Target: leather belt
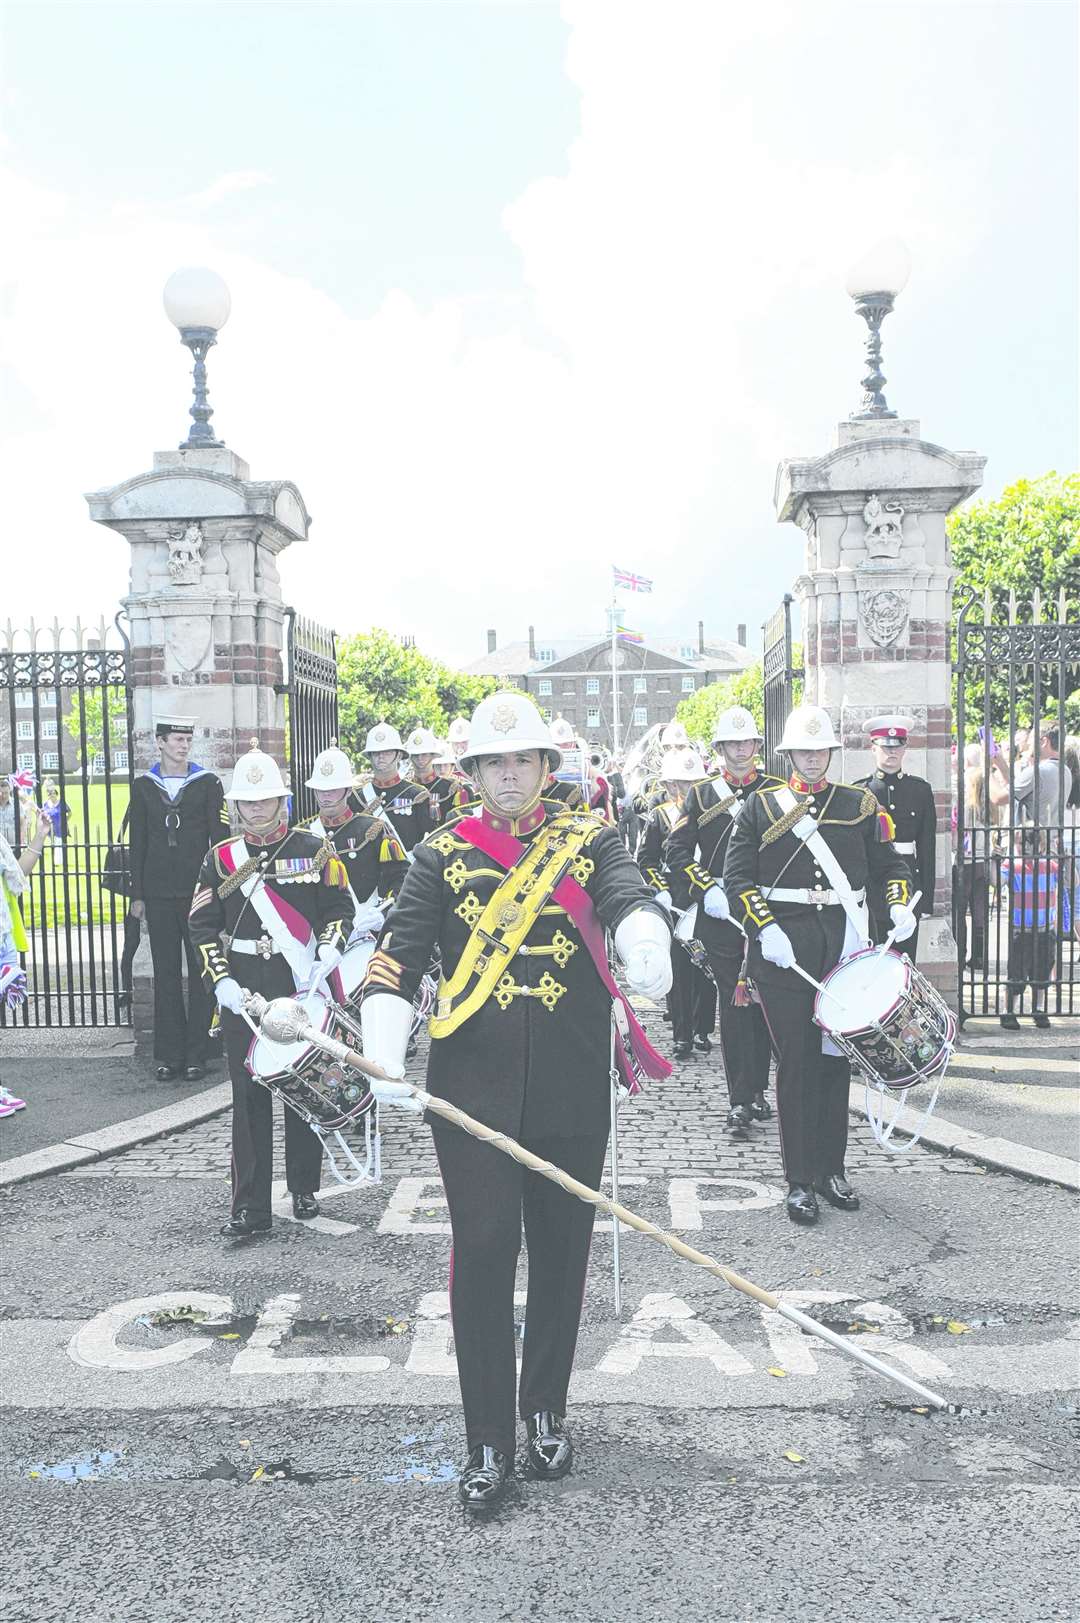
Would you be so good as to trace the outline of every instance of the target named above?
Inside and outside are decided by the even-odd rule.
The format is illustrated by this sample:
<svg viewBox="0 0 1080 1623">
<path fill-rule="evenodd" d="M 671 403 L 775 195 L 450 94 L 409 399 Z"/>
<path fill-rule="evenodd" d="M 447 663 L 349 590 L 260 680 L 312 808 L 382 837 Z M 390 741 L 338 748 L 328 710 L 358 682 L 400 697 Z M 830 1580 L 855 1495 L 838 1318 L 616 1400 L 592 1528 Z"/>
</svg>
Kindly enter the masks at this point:
<svg viewBox="0 0 1080 1623">
<path fill-rule="evenodd" d="M 831 889 L 822 887 L 804 888 L 763 887 L 763 894 L 768 902 L 778 901 L 817 906 L 839 906 L 843 905 L 837 892 Z M 852 890 L 852 897 L 857 904 L 864 900 L 865 893 L 864 889 Z"/>
<path fill-rule="evenodd" d="M 917 848 L 915 842 L 909 842 L 893 841 L 893 849 L 900 854 L 909 855 L 915 855 Z"/>
</svg>

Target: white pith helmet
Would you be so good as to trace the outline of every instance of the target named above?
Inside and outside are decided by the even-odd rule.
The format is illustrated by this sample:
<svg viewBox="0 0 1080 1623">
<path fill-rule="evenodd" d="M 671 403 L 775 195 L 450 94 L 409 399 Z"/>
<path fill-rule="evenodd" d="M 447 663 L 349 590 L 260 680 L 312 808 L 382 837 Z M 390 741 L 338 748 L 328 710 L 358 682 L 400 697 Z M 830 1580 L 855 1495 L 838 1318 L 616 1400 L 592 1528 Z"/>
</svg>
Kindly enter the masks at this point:
<svg viewBox="0 0 1080 1623">
<path fill-rule="evenodd" d="M 498 692 L 481 701 L 472 717 L 467 753 L 461 757 L 461 764 L 467 771 L 472 770 L 478 756 L 537 749 L 548 753 L 551 770 L 557 769 L 563 755 L 552 738 L 550 729 L 531 700 L 519 693 Z"/>
<path fill-rule="evenodd" d="M 456 764 L 457 759 L 454 753 L 452 746 L 448 740 L 440 740 L 436 739 L 437 747 L 434 765 L 439 766 L 451 766 Z"/>
<path fill-rule="evenodd" d="M 319 753 L 314 762 L 311 775 L 306 781 L 306 786 L 316 790 L 325 790 L 337 788 L 352 788 L 354 781 L 354 771 L 348 756 L 338 747 L 332 745 Z"/>
<path fill-rule="evenodd" d="M 690 742 L 685 725 L 677 720 L 666 725 L 660 737 L 661 749 L 682 748 L 690 747 Z"/>
<path fill-rule="evenodd" d="M 470 733 L 470 723 L 464 716 L 458 716 L 452 721 L 448 730 L 448 742 L 452 745 L 467 745 Z"/>
<path fill-rule="evenodd" d="M 787 719 L 778 748 L 783 751 L 798 749 L 814 750 L 840 747 L 828 711 L 822 707 L 810 704 L 803 704 L 792 710 Z"/>
<path fill-rule="evenodd" d="M 439 747 L 439 741 L 431 729 L 418 726 L 409 735 L 406 747 L 409 755 L 437 754 Z"/>
<path fill-rule="evenodd" d="M 700 754 L 696 749 L 689 747 L 682 749 L 674 749 L 667 752 L 664 757 L 661 769 L 661 778 L 666 782 L 698 781 L 708 776 Z"/>
<path fill-rule="evenodd" d="M 234 767 L 231 786 L 224 797 L 231 800 L 258 801 L 284 798 L 288 792 L 278 764 L 271 756 L 259 750 L 257 740 L 253 739 L 251 749 L 238 759 Z"/>
<path fill-rule="evenodd" d="M 385 722 L 379 722 L 368 731 L 365 741 L 364 750 L 366 754 L 392 749 L 404 754 L 405 750 L 397 729 Z"/>
<path fill-rule="evenodd" d="M 737 742 L 750 739 L 763 742 L 763 735 L 750 711 L 740 706 L 733 706 L 720 713 L 715 722 L 712 735 L 712 743 L 717 744 L 727 742 Z"/>
<path fill-rule="evenodd" d="M 562 749 L 572 749 L 576 747 L 576 740 L 573 728 L 569 722 L 560 714 L 550 723 L 550 734 L 553 741 Z"/>
</svg>

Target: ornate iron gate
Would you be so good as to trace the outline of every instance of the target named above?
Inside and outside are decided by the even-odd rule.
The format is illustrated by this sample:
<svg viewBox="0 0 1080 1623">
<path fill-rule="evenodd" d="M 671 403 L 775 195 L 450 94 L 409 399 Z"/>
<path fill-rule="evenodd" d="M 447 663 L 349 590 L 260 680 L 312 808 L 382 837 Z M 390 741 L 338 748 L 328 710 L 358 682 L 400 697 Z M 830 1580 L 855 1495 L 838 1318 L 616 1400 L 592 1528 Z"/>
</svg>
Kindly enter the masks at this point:
<svg viewBox="0 0 1080 1623">
<path fill-rule="evenodd" d="M 317 808 L 313 793 L 306 785 L 315 757 L 338 737 L 336 633 L 288 609 L 289 625 L 287 643 L 288 680 L 286 686 L 290 780 L 293 799 L 292 816 L 294 820 L 313 815 Z"/>
<path fill-rule="evenodd" d="M 781 605 L 763 627 L 764 750 L 766 770 L 784 778 L 788 776 L 788 769 L 778 754 L 778 747 L 785 723 L 795 703 L 795 685 L 803 676 L 803 670 L 794 666 L 794 650 L 791 619 L 792 594 L 785 594 Z"/>
<path fill-rule="evenodd" d="M 57 623 L 46 629 L 31 622 L 27 631 L 0 631 L 0 785 L 9 787 L 0 810 L 0 828 L 17 853 L 30 841 L 39 817 L 47 815 L 55 831 L 18 902 L 27 948 L 19 956 L 26 975 L 27 1002 L 14 1010 L 0 1006 L 0 1025 L 61 1026 L 127 1025 L 131 1023 L 130 975 L 134 941 L 125 955 L 126 897 L 102 887 L 102 870 L 111 845 L 118 840 L 130 793 L 131 730 L 127 640 L 119 626 L 88 628 L 77 621 L 73 635 Z"/>
<path fill-rule="evenodd" d="M 1080 689 L 1080 624 L 1069 622 L 1064 594 L 1055 606 L 1056 618 L 1045 620 L 1038 592 L 1020 620 L 1015 594 L 1010 594 L 1006 623 L 997 623 L 989 595 L 974 614 L 975 594 L 963 605 L 957 620 L 955 662 L 958 745 L 953 920 L 958 948 L 958 1007 L 961 1020 L 973 1016 L 1080 1012 L 1077 982 L 1080 975 L 1080 766 L 1067 737 Z"/>
</svg>

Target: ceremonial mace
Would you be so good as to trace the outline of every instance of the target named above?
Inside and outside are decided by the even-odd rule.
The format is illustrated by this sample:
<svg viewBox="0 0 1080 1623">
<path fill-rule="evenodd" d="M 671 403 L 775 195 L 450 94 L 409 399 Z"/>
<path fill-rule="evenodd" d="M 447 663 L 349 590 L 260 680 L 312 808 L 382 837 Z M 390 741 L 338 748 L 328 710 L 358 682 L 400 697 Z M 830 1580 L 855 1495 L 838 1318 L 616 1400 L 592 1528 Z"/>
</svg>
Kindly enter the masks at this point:
<svg viewBox="0 0 1080 1623">
<path fill-rule="evenodd" d="M 535 1155 L 506 1134 L 490 1128 L 448 1102 L 408 1083 L 410 1093 L 423 1107 L 480 1140 L 508 1154 L 514 1160 L 564 1189 L 575 1197 L 667 1247 L 674 1254 L 701 1267 L 760 1304 L 774 1310 L 805 1333 L 825 1341 L 849 1357 L 902 1386 L 927 1405 L 946 1410 L 947 1400 L 751 1281 L 661 1229 L 622 1205 L 584 1184 L 550 1162 Z M 394 1078 L 352 1048 L 316 1030 L 302 1006 L 288 997 L 268 1001 L 256 992 L 245 996 L 245 1011 L 256 1020 L 271 1040 L 285 1043 L 303 1039 L 343 1063 L 373 1079 L 400 1084 L 401 1078 Z"/>
</svg>

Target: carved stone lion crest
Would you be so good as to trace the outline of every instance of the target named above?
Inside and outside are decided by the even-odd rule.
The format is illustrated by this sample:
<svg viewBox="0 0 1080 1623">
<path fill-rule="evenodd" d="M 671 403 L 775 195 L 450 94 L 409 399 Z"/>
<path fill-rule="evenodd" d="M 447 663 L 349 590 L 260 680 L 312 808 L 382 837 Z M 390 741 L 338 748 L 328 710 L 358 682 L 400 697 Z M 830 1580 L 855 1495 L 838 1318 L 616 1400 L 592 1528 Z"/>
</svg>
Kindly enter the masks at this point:
<svg viewBox="0 0 1080 1623">
<path fill-rule="evenodd" d="M 190 522 L 181 529 L 177 528 L 169 532 L 167 539 L 168 549 L 168 571 L 173 584 L 199 584 L 203 570 L 203 535 L 201 525 L 197 522 Z"/>
<path fill-rule="evenodd" d="M 897 502 L 886 502 L 883 506 L 876 494 L 871 494 L 864 507 L 863 516 L 865 527 L 865 545 L 869 556 L 894 559 L 899 556 L 902 544 L 902 522 L 905 509 Z"/>
<path fill-rule="evenodd" d="M 897 641 L 907 622 L 909 610 L 909 600 L 907 594 L 893 589 L 877 588 L 859 593 L 860 612 L 863 623 L 870 638 L 879 647 L 888 647 Z"/>
</svg>

